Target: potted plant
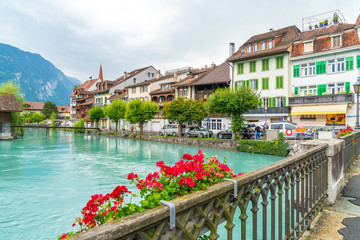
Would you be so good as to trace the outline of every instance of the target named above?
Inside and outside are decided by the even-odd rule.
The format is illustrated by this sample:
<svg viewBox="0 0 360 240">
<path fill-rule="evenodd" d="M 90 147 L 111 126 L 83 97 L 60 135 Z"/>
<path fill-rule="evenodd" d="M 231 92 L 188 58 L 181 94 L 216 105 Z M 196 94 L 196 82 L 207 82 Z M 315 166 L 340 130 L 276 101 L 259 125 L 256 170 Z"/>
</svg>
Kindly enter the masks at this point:
<svg viewBox="0 0 360 240">
<path fill-rule="evenodd" d="M 335 12 L 333 16 L 333 23 L 336 24 L 338 23 L 338 14 Z"/>
<path fill-rule="evenodd" d="M 312 25 L 309 25 L 309 30 L 312 30 Z"/>
<path fill-rule="evenodd" d="M 324 22 L 319 22 L 320 27 L 323 27 L 324 26 Z"/>
<path fill-rule="evenodd" d="M 318 27 L 317 23 L 316 25 L 315 23 L 315 29 L 319 28 Z"/>
<path fill-rule="evenodd" d="M 328 26 L 328 19 L 327 19 L 325 20 L 324 21 L 324 26 Z"/>
</svg>

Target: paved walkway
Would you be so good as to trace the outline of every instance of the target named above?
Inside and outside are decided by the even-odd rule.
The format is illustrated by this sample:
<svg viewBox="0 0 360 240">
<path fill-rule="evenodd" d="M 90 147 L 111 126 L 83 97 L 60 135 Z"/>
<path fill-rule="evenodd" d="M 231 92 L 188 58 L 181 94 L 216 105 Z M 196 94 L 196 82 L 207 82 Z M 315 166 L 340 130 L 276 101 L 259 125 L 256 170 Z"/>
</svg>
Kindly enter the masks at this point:
<svg viewBox="0 0 360 240">
<path fill-rule="evenodd" d="M 336 201 L 334 205 L 325 207 L 323 211 L 314 220 L 309 231 L 305 232 L 301 239 L 302 240 L 336 240 L 340 239 L 349 240 L 360 240 L 360 157 L 355 162 L 354 166 L 346 176 L 346 180 L 347 182 L 345 187 Z"/>
</svg>

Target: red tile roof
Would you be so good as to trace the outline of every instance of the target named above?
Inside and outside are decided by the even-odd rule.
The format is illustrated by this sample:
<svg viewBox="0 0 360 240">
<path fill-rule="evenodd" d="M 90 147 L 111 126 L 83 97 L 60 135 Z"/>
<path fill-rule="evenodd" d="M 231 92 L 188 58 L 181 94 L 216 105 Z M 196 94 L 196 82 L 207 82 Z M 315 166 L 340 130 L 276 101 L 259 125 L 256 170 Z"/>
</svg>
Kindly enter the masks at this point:
<svg viewBox="0 0 360 240">
<path fill-rule="evenodd" d="M 205 68 L 196 70 L 188 75 L 187 77 L 177 83 L 173 84 L 172 86 L 176 87 L 183 86 L 188 86 L 192 84 L 194 82 L 199 80 L 203 77 L 210 72 L 216 68 L 213 67 L 209 67 L 211 68 Z"/>
<path fill-rule="evenodd" d="M 355 23 L 356 26 L 360 25 L 360 13 Z M 360 37 L 360 36 L 359 35 L 359 37 Z"/>
<path fill-rule="evenodd" d="M 259 57 L 268 56 L 285 52 L 287 52 L 292 43 L 299 35 L 301 31 L 297 27 L 293 25 L 294 26 L 290 26 L 276 30 L 271 31 L 253 36 L 248 40 L 231 56 L 226 60 L 230 62 L 234 62 L 240 60 L 254 59 Z M 263 50 L 259 49 L 258 51 L 247 52 L 245 51 L 247 46 L 254 43 L 260 43 L 258 42 L 274 39 L 280 37 L 280 41 L 276 43 L 273 43 L 273 48 Z"/>
<path fill-rule="evenodd" d="M 313 39 L 317 37 L 330 35 L 338 33 L 341 33 L 349 29 L 355 28 L 353 27 L 356 25 L 343 23 L 339 23 L 337 24 L 336 24 L 311 30 L 309 31 L 302 32 L 297 39 L 294 40 L 297 41 L 304 41 Z"/>
<path fill-rule="evenodd" d="M 162 77 L 149 80 L 145 80 L 144 82 L 137 83 L 129 86 L 127 87 L 130 88 L 138 86 L 149 85 L 151 83 L 152 83 L 163 80 L 171 78 L 173 78 L 173 75 L 166 75 L 168 76 L 164 76 Z"/>
<path fill-rule="evenodd" d="M 93 104 L 95 101 L 95 99 L 94 99 L 92 100 L 91 100 L 87 102 L 80 104 L 80 106 L 89 105 Z"/>
<path fill-rule="evenodd" d="M 155 90 L 149 93 L 151 95 L 163 94 L 168 93 L 173 93 L 175 92 L 175 88 L 169 88 L 171 89 L 161 90 L 162 89 Z"/>
<path fill-rule="evenodd" d="M 70 106 L 57 106 L 59 114 L 60 113 L 70 113 Z"/>
<path fill-rule="evenodd" d="M 22 109 L 19 103 L 13 93 L 7 92 L 0 92 L 0 112 L 21 112 L 22 110 Z"/>
<path fill-rule="evenodd" d="M 24 110 L 41 110 L 43 109 L 44 103 L 42 102 L 24 102 L 23 107 L 24 105 Z"/>
<path fill-rule="evenodd" d="M 95 78 L 97 79 L 88 80 L 81 84 L 78 88 L 78 89 L 82 89 L 83 91 L 87 91 L 92 85 L 96 83 L 97 80 L 99 80 L 99 78 Z M 73 93 L 68 97 L 72 97 L 77 95 L 76 94 L 74 90 Z"/>
</svg>

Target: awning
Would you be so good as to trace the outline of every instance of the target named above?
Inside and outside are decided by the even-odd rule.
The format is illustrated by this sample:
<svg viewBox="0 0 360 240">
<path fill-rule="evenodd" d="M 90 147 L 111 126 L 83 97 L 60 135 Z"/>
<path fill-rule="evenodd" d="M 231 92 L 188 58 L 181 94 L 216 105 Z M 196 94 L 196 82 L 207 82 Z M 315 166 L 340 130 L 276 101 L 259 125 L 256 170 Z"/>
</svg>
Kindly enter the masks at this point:
<svg viewBox="0 0 360 240">
<path fill-rule="evenodd" d="M 292 115 L 308 115 L 327 114 L 346 114 L 347 106 L 349 105 L 345 104 L 340 104 L 342 105 L 334 105 L 308 106 L 300 106 L 292 107 L 291 114 Z"/>
</svg>

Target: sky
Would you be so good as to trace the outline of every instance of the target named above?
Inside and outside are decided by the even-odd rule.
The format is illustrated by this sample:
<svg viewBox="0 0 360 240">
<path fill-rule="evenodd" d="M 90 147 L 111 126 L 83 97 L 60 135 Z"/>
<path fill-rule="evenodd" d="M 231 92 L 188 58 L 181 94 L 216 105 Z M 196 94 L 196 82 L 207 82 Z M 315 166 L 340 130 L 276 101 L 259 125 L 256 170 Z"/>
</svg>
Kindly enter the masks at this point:
<svg viewBox="0 0 360 240">
<path fill-rule="evenodd" d="M 97 77 L 101 63 L 105 80 L 113 80 L 132 70 L 152 65 L 155 69 L 160 70 L 163 75 L 165 71 L 187 66 L 199 68 L 213 64 L 219 65 L 226 60 L 229 54 L 229 43 L 234 41 L 236 49 L 253 35 L 267 32 L 270 28 L 277 29 L 295 24 L 301 31 L 303 18 L 339 9 L 348 23 L 354 23 L 360 13 L 360 0 L 335 1 L 331 0 L 276 1 L 262 0 L 250 1 L 230 0 L 102 0 L 0 0 L 0 42 L 14 46 L 26 51 L 37 53 L 51 62 L 68 76 L 76 77 L 81 81 L 86 81 L 90 76 Z"/>
</svg>

